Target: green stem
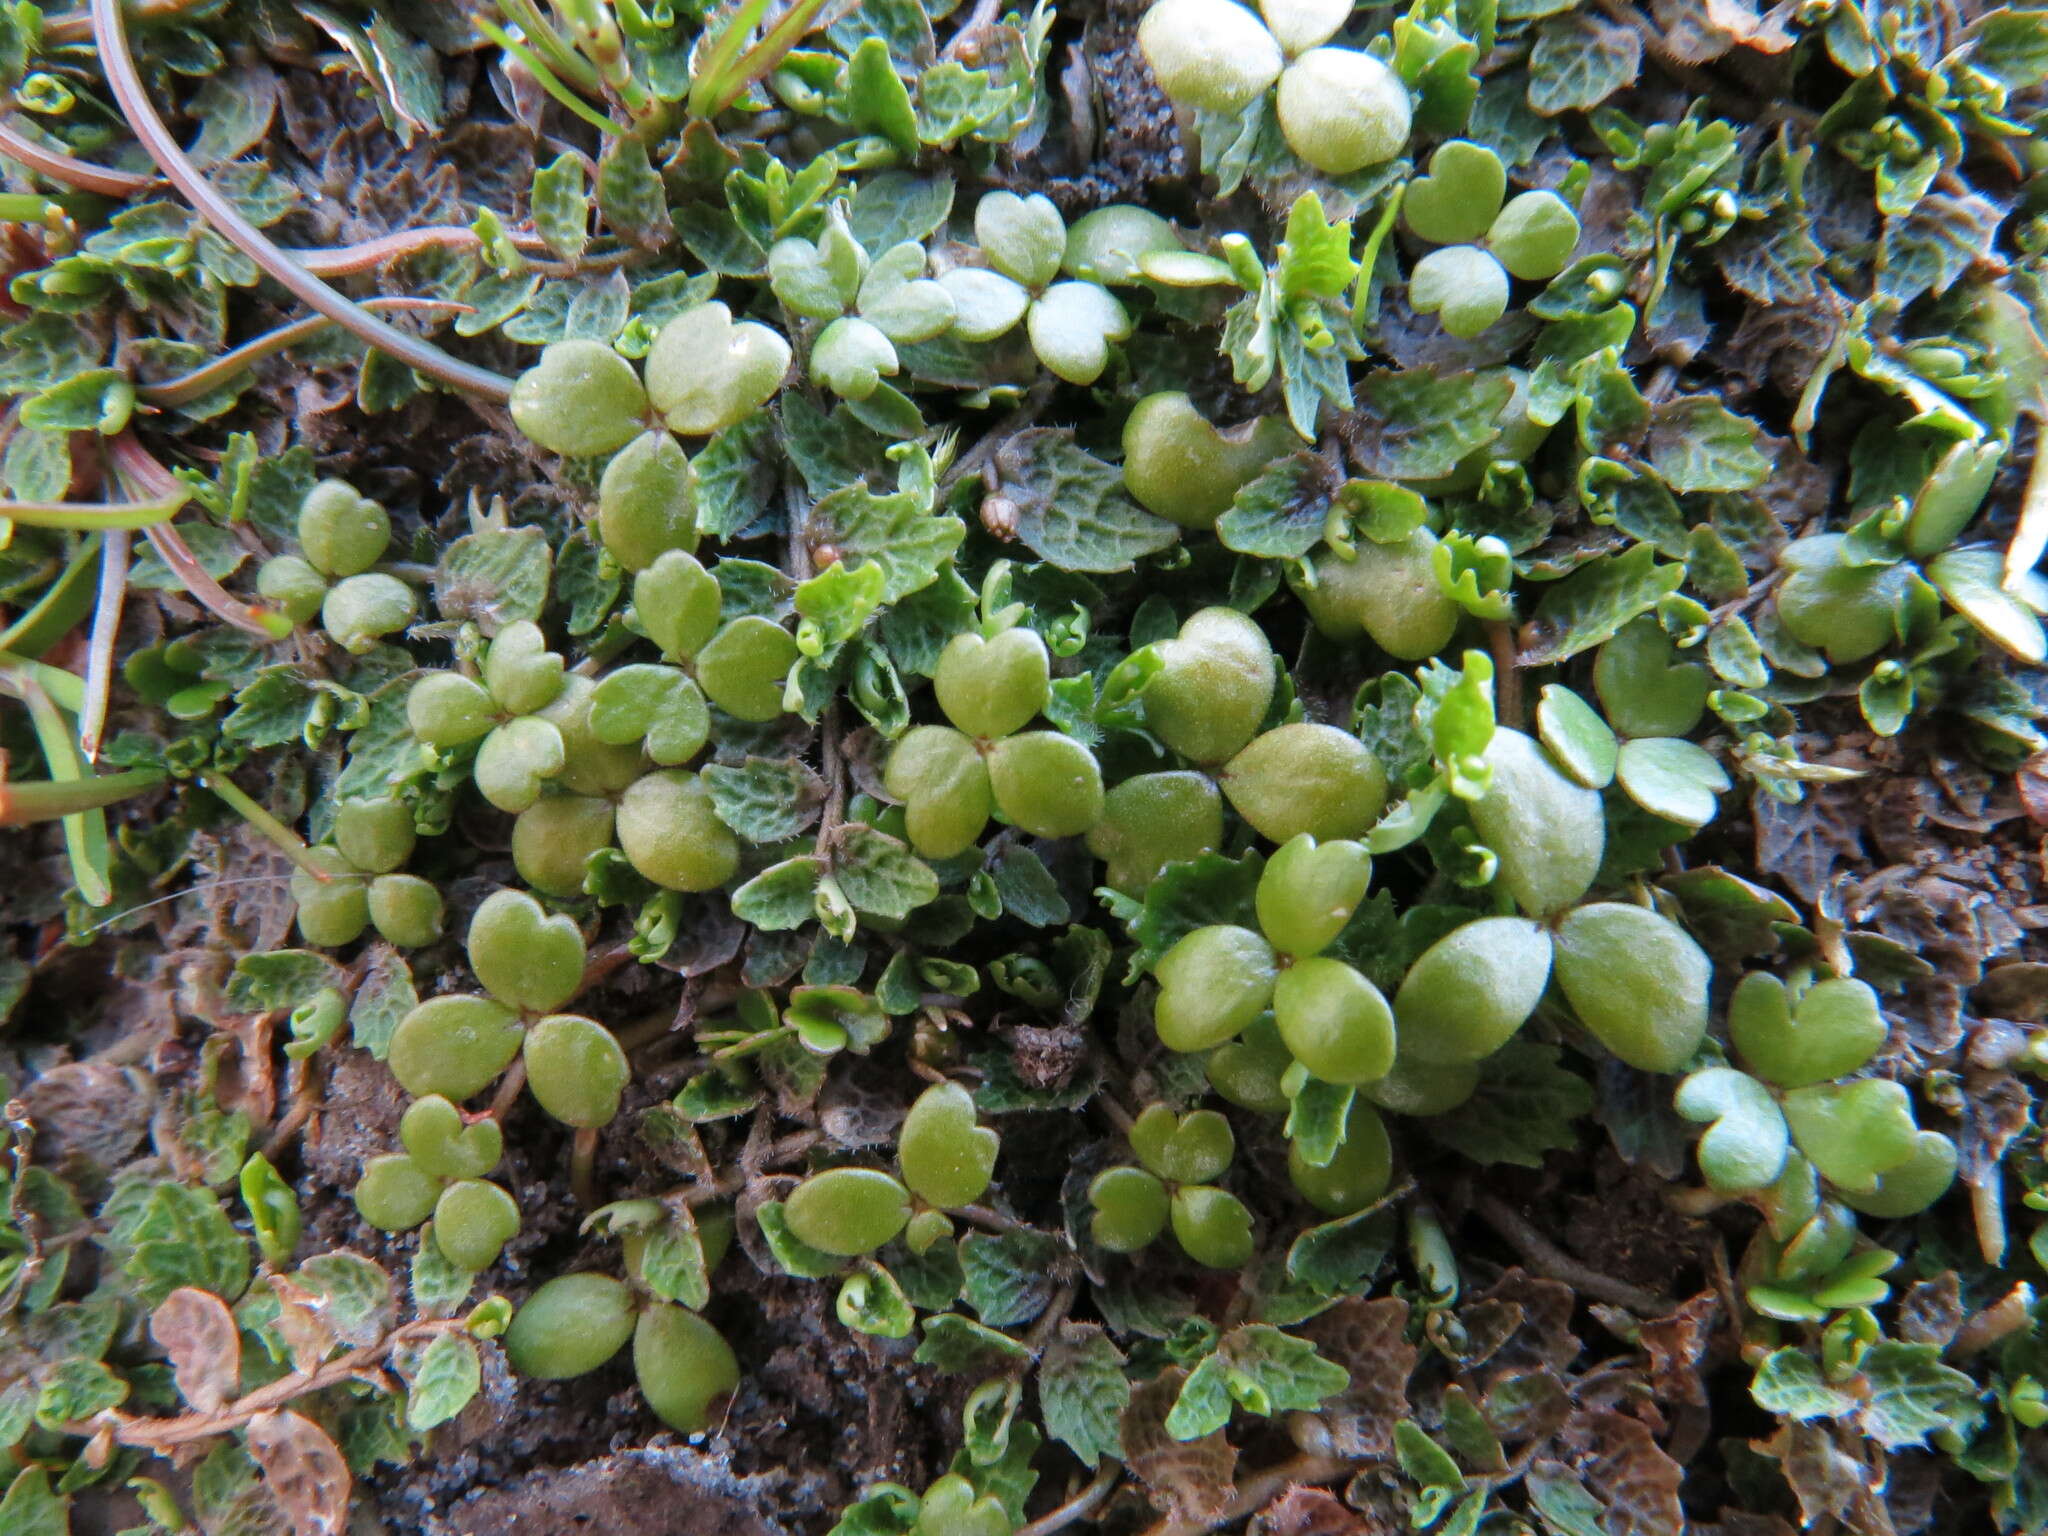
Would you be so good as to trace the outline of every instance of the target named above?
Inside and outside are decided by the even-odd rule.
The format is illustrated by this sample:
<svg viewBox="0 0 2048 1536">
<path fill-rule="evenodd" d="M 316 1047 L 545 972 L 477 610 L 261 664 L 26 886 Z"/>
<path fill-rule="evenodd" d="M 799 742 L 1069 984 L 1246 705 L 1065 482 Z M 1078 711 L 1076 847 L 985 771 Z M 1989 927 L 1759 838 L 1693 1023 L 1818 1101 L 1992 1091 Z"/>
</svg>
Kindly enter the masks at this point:
<svg viewBox="0 0 2048 1536">
<path fill-rule="evenodd" d="M 757 46 L 745 53 L 732 73 L 733 77 L 708 116 L 714 116 L 728 108 L 753 82 L 770 74 L 810 29 L 826 0 L 795 0 Z"/>
<path fill-rule="evenodd" d="M 497 0 L 499 12 L 520 29 L 527 42 L 545 58 L 553 73 L 577 90 L 593 96 L 602 94 L 602 85 L 597 68 L 580 55 L 544 17 L 533 0 Z"/>
<path fill-rule="evenodd" d="M 0 501 L 0 519 L 23 526 L 98 532 L 108 530 L 136 530 L 167 522 L 190 498 L 190 492 L 181 486 L 177 494 L 144 501 L 60 503 Z"/>
<path fill-rule="evenodd" d="M 743 4 L 730 18 L 696 65 L 688 100 L 688 111 L 693 118 L 708 119 L 723 109 L 719 99 L 723 91 L 728 71 L 741 54 L 748 35 L 766 13 L 768 0 L 744 0 Z"/>
<path fill-rule="evenodd" d="M 103 73 L 127 122 L 157 165 L 207 222 L 309 307 L 339 323 L 368 344 L 448 386 L 502 404 L 510 399 L 511 381 L 494 372 L 460 360 L 420 338 L 411 336 L 368 312 L 292 261 L 197 170 L 157 113 L 129 53 L 125 20 L 118 0 L 91 0 L 90 14 Z"/>
<path fill-rule="evenodd" d="M 587 103 L 555 75 L 537 54 L 485 17 L 473 17 L 474 25 L 488 38 L 522 62 L 546 92 L 563 107 L 604 133 L 614 135 L 620 134 L 620 127 Z"/>
<path fill-rule="evenodd" d="M 50 820 L 115 804 L 164 781 L 164 774 L 157 770 L 137 769 L 113 774 L 83 777 L 73 782 L 45 781 L 0 781 L 0 825 L 15 826 Z"/>
<path fill-rule="evenodd" d="M 230 806 L 261 834 L 281 850 L 296 866 L 324 885 L 334 877 L 313 858 L 311 850 L 301 837 L 224 775 L 201 775 L 200 783 Z"/>
<path fill-rule="evenodd" d="M 63 571 L 32 607 L 0 634 L 0 652 L 11 652 L 27 658 L 39 658 L 57 644 L 90 610 L 96 591 L 96 572 L 102 537 L 97 531 L 82 541 Z"/>
<path fill-rule="evenodd" d="M 85 777 L 70 727 L 63 714 L 33 674 L 21 673 L 6 675 L 0 684 L 26 704 L 52 784 L 73 786 Z M 69 861 L 80 896 L 91 906 L 104 907 L 111 902 L 110 848 L 103 809 L 91 807 L 60 812 Z"/>
<path fill-rule="evenodd" d="M 76 714 L 82 709 L 85 697 L 85 687 L 78 675 L 62 668 L 35 660 L 15 652 L 0 650 L 0 670 L 20 671 L 31 675 L 51 696 L 59 706 Z"/>
<path fill-rule="evenodd" d="M 645 86 L 633 76 L 616 20 L 599 0 L 556 0 L 582 54 L 593 62 L 607 90 L 637 122 L 644 123 L 659 112 L 659 106 Z"/>
<path fill-rule="evenodd" d="M 198 399 L 262 359 L 312 337 L 334 323 L 325 316 L 312 316 L 289 324 L 248 341 L 186 375 L 158 383 L 137 385 L 138 398 L 157 407 L 175 407 Z M 468 311 L 473 307 L 454 301 L 404 297 L 381 297 L 362 300 L 364 309 L 414 311 L 436 309 Z"/>
</svg>

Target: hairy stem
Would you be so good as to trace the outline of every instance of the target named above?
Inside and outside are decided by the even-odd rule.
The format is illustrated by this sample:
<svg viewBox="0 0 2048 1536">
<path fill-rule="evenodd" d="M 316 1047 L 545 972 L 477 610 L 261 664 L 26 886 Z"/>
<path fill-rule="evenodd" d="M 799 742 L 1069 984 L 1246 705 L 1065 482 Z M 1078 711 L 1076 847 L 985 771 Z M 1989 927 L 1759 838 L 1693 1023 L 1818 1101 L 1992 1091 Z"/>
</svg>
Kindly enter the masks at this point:
<svg viewBox="0 0 2048 1536">
<path fill-rule="evenodd" d="M 1016 1536 L 1049 1536 L 1089 1517 L 1105 1502 L 1121 1480 L 1123 1468 L 1113 1463 L 1107 1463 L 1086 1486 L 1067 1501 L 1038 1519 L 1019 1528 Z"/>
<path fill-rule="evenodd" d="M 1673 1302 L 1628 1283 L 1600 1273 L 1564 1252 L 1496 1195 L 1475 1191 L 1471 1207 L 1510 1244 L 1539 1275 L 1565 1283 L 1584 1294 L 1625 1308 L 1644 1317 L 1660 1317 L 1673 1310 Z"/>
<path fill-rule="evenodd" d="M 312 1370 L 294 1372 L 249 1393 L 211 1413 L 193 1413 L 165 1419 L 126 1416 L 110 1411 L 97 1419 L 64 1426 L 64 1433 L 90 1438 L 103 1427 L 112 1428 L 115 1443 L 160 1452 L 229 1433 L 263 1413 L 278 1409 L 301 1397 L 366 1374 L 396 1348 L 464 1327 L 461 1319 L 424 1319 L 403 1325 L 375 1343 L 359 1347 Z"/>
<path fill-rule="evenodd" d="M 313 859 L 310 849 L 303 839 L 224 774 L 209 774 L 200 776 L 201 784 L 231 807 L 253 827 L 288 857 L 295 866 L 322 884 L 330 883 L 334 876 Z"/>
<path fill-rule="evenodd" d="M 511 381 L 492 371 L 456 359 L 438 347 L 402 331 L 354 303 L 296 263 L 243 216 L 193 165 L 152 105 L 128 48 L 126 23 L 119 0 L 91 0 L 92 32 L 106 80 L 127 122 L 157 165 L 204 219 L 303 302 L 379 350 L 453 388 L 501 402 L 510 399 Z"/>
</svg>

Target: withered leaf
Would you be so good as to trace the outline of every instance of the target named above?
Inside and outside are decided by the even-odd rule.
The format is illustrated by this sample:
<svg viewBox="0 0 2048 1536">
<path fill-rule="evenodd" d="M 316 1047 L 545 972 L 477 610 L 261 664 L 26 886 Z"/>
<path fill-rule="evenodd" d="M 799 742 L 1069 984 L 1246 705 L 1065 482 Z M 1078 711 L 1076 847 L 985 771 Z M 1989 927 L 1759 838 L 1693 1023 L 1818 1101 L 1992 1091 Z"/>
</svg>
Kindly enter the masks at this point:
<svg viewBox="0 0 2048 1536">
<path fill-rule="evenodd" d="M 1411 1413 L 1405 1388 L 1419 1357 L 1419 1348 L 1404 1337 L 1410 1308 L 1403 1298 L 1389 1296 L 1370 1299 L 1346 1299 L 1305 1324 L 1299 1332 L 1317 1346 L 1319 1352 L 1351 1372 L 1349 1388 L 1324 1402 L 1319 1412 L 1329 1430 L 1333 1451 L 1346 1457 L 1377 1458 L 1392 1455 L 1391 1426 Z"/>
<path fill-rule="evenodd" d="M 248 1449 L 263 1471 L 267 1487 L 290 1519 L 296 1536 L 336 1536 L 345 1529 L 352 1478 L 345 1459 L 328 1434 L 305 1416 L 286 1410 L 263 1413 L 250 1421 L 247 1432 Z"/>
<path fill-rule="evenodd" d="M 226 1304 L 214 1294 L 190 1286 L 173 1290 L 151 1315 L 150 1336 L 168 1355 L 178 1389 L 192 1409 L 206 1414 L 217 1410 L 235 1393 L 240 1373 L 239 1331 Z"/>
<path fill-rule="evenodd" d="M 1121 1418 L 1121 1439 L 1125 1463 L 1144 1483 L 1156 1507 L 1173 1521 L 1206 1526 L 1220 1518 L 1231 1502 L 1237 1453 L 1221 1430 L 1190 1441 L 1175 1440 L 1166 1430 L 1166 1418 L 1177 1400 L 1189 1373 L 1172 1367 L 1135 1391 Z"/>
</svg>

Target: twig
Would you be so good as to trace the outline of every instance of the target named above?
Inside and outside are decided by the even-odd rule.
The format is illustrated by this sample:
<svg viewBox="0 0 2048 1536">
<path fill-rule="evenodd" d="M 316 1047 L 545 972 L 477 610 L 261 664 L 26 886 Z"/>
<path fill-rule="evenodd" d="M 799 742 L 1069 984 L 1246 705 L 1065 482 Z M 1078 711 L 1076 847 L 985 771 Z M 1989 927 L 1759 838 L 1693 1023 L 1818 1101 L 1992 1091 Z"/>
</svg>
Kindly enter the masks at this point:
<svg viewBox="0 0 2048 1536">
<path fill-rule="evenodd" d="M 1507 620 L 1488 620 L 1485 626 L 1491 653 L 1495 666 L 1495 687 L 1498 718 L 1502 724 L 1519 729 L 1524 720 L 1521 677 L 1517 661 L 1517 646 L 1512 624 Z"/>
<path fill-rule="evenodd" d="M 1048 1536 L 1090 1516 L 1109 1497 L 1122 1477 L 1122 1467 L 1108 1462 L 1080 1492 L 1047 1514 L 1019 1528 L 1015 1536 Z"/>
<path fill-rule="evenodd" d="M 154 384 L 137 384 L 137 398 L 157 407 L 175 407 L 201 397 L 260 360 L 318 334 L 335 322 L 324 316 L 313 316 L 290 323 L 240 345 L 187 374 Z M 361 300 L 362 308 L 379 311 L 473 310 L 473 306 L 454 301 L 388 295 Z"/>
<path fill-rule="evenodd" d="M 124 198 L 158 185 L 157 178 L 91 164 L 29 139 L 5 121 L 0 121 L 0 154 L 49 179 L 80 190 L 107 196 Z"/>
<path fill-rule="evenodd" d="M 266 607 L 245 603 L 228 593 L 203 567 L 176 529 L 166 522 L 149 525 L 144 531 L 156 553 L 179 578 L 184 590 L 223 622 L 270 643 L 290 632 L 290 623 Z"/>
<path fill-rule="evenodd" d="M 129 125 L 164 174 L 207 222 L 307 305 L 403 363 L 454 388 L 500 402 L 510 399 L 511 381 L 492 371 L 458 360 L 435 345 L 405 333 L 355 304 L 291 259 L 252 223 L 193 165 L 154 108 L 129 51 L 121 0 L 90 0 L 92 29 L 106 81 Z"/>
<path fill-rule="evenodd" d="M 64 1433 L 88 1438 L 109 1429 L 116 1443 L 158 1452 L 225 1434 L 300 1397 L 357 1377 L 401 1345 L 464 1327 L 462 1319 L 422 1319 L 403 1325 L 374 1343 L 353 1350 L 310 1371 L 295 1372 L 263 1386 L 210 1413 L 193 1413 L 167 1419 L 124 1416 L 111 1410 L 92 1420 L 64 1425 Z"/>
<path fill-rule="evenodd" d="M 128 579 L 132 534 L 123 528 L 109 531 L 102 544 L 99 586 L 89 642 L 84 699 L 79 721 L 80 752 L 88 763 L 96 762 L 108 711 L 117 640 Z"/>
<path fill-rule="evenodd" d="M 1567 1284 L 1589 1296 L 1620 1306 L 1645 1317 L 1659 1317 L 1672 1311 L 1675 1303 L 1623 1281 L 1600 1273 L 1560 1249 L 1496 1195 L 1475 1190 L 1471 1208 L 1512 1245 L 1538 1274 Z"/>
</svg>

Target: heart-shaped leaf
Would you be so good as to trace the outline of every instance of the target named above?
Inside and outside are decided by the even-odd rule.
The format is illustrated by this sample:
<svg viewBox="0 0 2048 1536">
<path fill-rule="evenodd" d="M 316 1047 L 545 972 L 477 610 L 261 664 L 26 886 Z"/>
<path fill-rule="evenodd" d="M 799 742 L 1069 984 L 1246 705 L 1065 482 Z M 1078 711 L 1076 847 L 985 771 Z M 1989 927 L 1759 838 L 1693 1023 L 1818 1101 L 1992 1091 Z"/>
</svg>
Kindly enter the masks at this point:
<svg viewBox="0 0 2048 1536">
<path fill-rule="evenodd" d="M 985 827 L 993 805 L 988 769 L 973 742 L 961 732 L 942 726 L 919 726 L 908 732 L 892 751 L 885 773 L 886 792 L 906 805 L 906 831 L 911 845 L 926 858 L 948 859 L 972 846 Z"/>
<path fill-rule="evenodd" d="M 408 1012 L 392 1034 L 387 1063 L 406 1092 L 418 1096 L 438 1094 L 458 1103 L 475 1095 L 494 1080 L 517 1055 L 524 1034 L 518 1015 L 496 1000 L 482 996 L 450 995 L 431 998 Z"/>
<path fill-rule="evenodd" d="M 1178 1184 L 1207 1182 L 1219 1176 L 1230 1165 L 1236 1146 L 1228 1120 L 1214 1110 L 1199 1110 L 1180 1115 L 1164 1104 L 1154 1103 L 1141 1112 L 1129 1131 L 1129 1141 L 1145 1167 L 1160 1178 Z"/>
<path fill-rule="evenodd" d="M 1784 1113 L 1799 1148 L 1827 1181 L 1847 1192 L 1874 1193 L 1879 1177 L 1916 1154 L 1918 1134 L 1907 1089 L 1901 1083 L 1872 1077 L 1844 1084 L 1822 1084 L 1791 1090 L 1784 1098 Z"/>
<path fill-rule="evenodd" d="M 1067 243 L 1067 228 L 1058 208 L 1043 193 L 1022 197 L 1004 190 L 985 194 L 976 207 L 974 219 L 976 240 L 997 270 L 1031 289 L 1042 288 L 1057 276 Z"/>
<path fill-rule="evenodd" d="M 1681 928 L 1654 911 L 1627 903 L 1591 903 L 1573 909 L 1557 927 L 1555 968 L 1558 984 L 1584 1024 L 1619 1058 L 1642 1071 L 1669 1072 L 1688 1063 L 1706 1033 L 1712 964 L 1705 952 Z"/>
<path fill-rule="evenodd" d="M 835 318 L 852 306 L 867 265 L 867 254 L 850 235 L 836 207 L 817 245 L 800 237 L 787 237 L 770 248 L 767 264 L 771 287 L 778 300 L 800 315 L 821 321 Z"/>
<path fill-rule="evenodd" d="M 468 1124 L 455 1104 L 440 1095 L 430 1095 L 416 1100 L 406 1111 L 399 1125 L 400 1138 L 413 1160 L 424 1171 L 437 1179 L 450 1180 L 484 1177 L 496 1166 L 502 1155 L 502 1133 L 498 1121 L 487 1116 Z"/>
<path fill-rule="evenodd" d="M 1145 396 L 1132 410 L 1123 429 L 1123 484 L 1145 509 L 1187 528 L 1209 528 L 1230 510 L 1236 494 L 1293 443 L 1291 428 L 1276 415 L 1220 430 L 1182 392 L 1166 391 Z"/>
<path fill-rule="evenodd" d="M 1377 986 L 1345 962 L 1327 957 L 1300 960 L 1280 973 L 1275 985 L 1273 1017 L 1293 1057 L 1324 1083 L 1347 1085 L 1376 1081 L 1392 1069 L 1397 1037 L 1392 1011 Z"/>
<path fill-rule="evenodd" d="M 1343 839 L 1320 843 L 1304 832 L 1282 845 L 1267 863 L 1257 887 L 1256 908 L 1262 932 L 1279 952 L 1300 959 L 1320 953 L 1343 929 L 1367 891 L 1372 868 L 1370 855 L 1361 843 Z"/>
<path fill-rule="evenodd" d="M 956 312 L 953 296 L 942 285 L 924 276 L 927 258 L 924 248 L 916 242 L 903 242 L 880 255 L 859 288 L 858 304 L 860 316 L 894 342 L 905 345 L 928 340 L 946 331 L 954 323 Z"/>
<path fill-rule="evenodd" d="M 353 1192 L 354 1203 L 363 1219 L 380 1230 L 392 1232 L 411 1230 L 430 1216 L 442 1190 L 442 1181 L 421 1168 L 413 1157 L 403 1154 L 384 1154 L 368 1160 Z"/>
<path fill-rule="evenodd" d="M 1093 1212 L 1089 1230 L 1096 1244 L 1114 1253 L 1135 1253 L 1154 1241 L 1166 1227 L 1170 1195 L 1159 1177 L 1138 1167 L 1118 1167 L 1098 1175 L 1089 1186 L 1089 1197 Z"/>
<path fill-rule="evenodd" d="M 955 635 L 941 654 L 934 676 L 934 689 L 940 708 L 958 729 L 969 736 L 987 740 L 1007 737 L 1027 725 L 1044 707 L 1049 694 L 1050 658 L 1043 639 L 1032 629 L 1017 626 L 986 640 L 974 633 Z"/>
<path fill-rule="evenodd" d="M 1431 158 L 1429 175 L 1410 180 L 1401 207 L 1414 233 L 1435 245 L 1474 244 L 1488 233 L 1502 207 L 1506 186 L 1506 170 L 1492 149 L 1466 140 L 1452 140 L 1440 145 Z"/>
<path fill-rule="evenodd" d="M 1631 623 L 1600 647 L 1595 659 L 1594 684 L 1606 718 L 1622 735 L 1641 737 L 1684 737 L 1700 722 L 1713 681 L 1706 666 L 1697 661 L 1676 661 L 1676 648 L 1654 616 L 1646 616 Z"/>
<path fill-rule="evenodd" d="M 466 944 L 470 965 L 487 992 L 509 1007 L 540 1013 L 550 1012 L 566 1002 L 580 988 L 586 960 L 585 944 L 575 922 L 566 915 L 545 913 L 536 900 L 522 891 L 500 890 L 481 903 L 469 927 Z"/>
<path fill-rule="evenodd" d="M 671 660 L 686 661 L 695 656 L 717 632 L 723 599 L 717 581 L 691 553 L 674 549 L 663 554 L 635 577 L 633 588 L 634 617 L 641 628 Z"/>
<path fill-rule="evenodd" d="M 1277 968 L 1272 948 L 1257 932 L 1231 925 L 1211 925 L 1186 934 L 1160 960 L 1154 970 L 1161 989 L 1155 1007 L 1155 1024 L 1162 1042 L 1171 1050 L 1189 1052 L 1210 1049 L 1234 1037 L 1269 1007 Z"/>
<path fill-rule="evenodd" d="M 1437 314 L 1445 330 L 1455 337 L 1471 338 L 1485 331 L 1505 313 L 1510 295 L 1509 279 L 1498 259 L 1476 245 L 1454 245 L 1429 252 L 1417 262 L 1411 272 L 1408 296 L 1410 307 L 1420 314 Z"/>
<path fill-rule="evenodd" d="M 886 334 L 863 317 L 849 316 L 833 320 L 816 339 L 810 361 L 813 376 L 836 394 L 850 400 L 863 400 L 874 393 L 883 376 L 893 376 L 900 368 L 896 351 Z"/>
<path fill-rule="evenodd" d="M 484 741 L 472 766 L 472 776 L 479 792 L 497 809 L 515 815 L 531 807 L 539 798 L 543 782 L 561 773 L 567 760 L 562 731 L 551 721 L 533 716 L 522 716 L 493 729 Z"/>
<path fill-rule="evenodd" d="M 1869 1191 L 1843 1191 L 1844 1202 L 1862 1213 L 1882 1218 L 1899 1218 L 1912 1215 L 1932 1205 L 1953 1184 L 1958 1164 L 1957 1148 L 1951 1138 L 1934 1131 L 1920 1131 L 1915 1138 L 1911 1154 L 1899 1164 L 1880 1173 Z"/>
<path fill-rule="evenodd" d="M 783 682 L 800 653 L 795 638 L 776 621 L 757 615 L 744 615 L 724 625 L 697 656 L 697 679 L 705 694 L 723 711 L 743 721 L 764 722 L 783 714 Z"/>
<path fill-rule="evenodd" d="M 1093 384 L 1107 365 L 1109 343 L 1130 336 L 1132 322 L 1123 305 L 1104 288 L 1090 282 L 1064 281 L 1051 286 L 1032 304 L 1026 322 L 1033 350 L 1048 369 L 1068 383 L 1083 385 Z"/>
<path fill-rule="evenodd" d="M 1696 1147 L 1700 1168 L 1711 1188 L 1726 1193 L 1737 1193 L 1764 1188 L 1780 1177 L 1790 1145 L 1784 1115 L 1766 1088 L 1746 1074 L 1723 1066 L 1694 1072 L 1681 1084 L 1674 1103 L 1679 1113 L 1691 1121 L 1712 1123 Z"/>
<path fill-rule="evenodd" d="M 503 1188 L 484 1179 L 469 1179 L 450 1184 L 442 1193 L 434 1209 L 434 1238 L 445 1258 L 463 1272 L 476 1273 L 495 1263 L 504 1246 L 520 1229 L 520 1216 L 517 1204 Z"/>
<path fill-rule="evenodd" d="M 641 431 L 648 398 L 631 364 L 606 344 L 592 339 L 569 339 L 545 346 L 538 362 L 515 381 L 509 407 L 515 423 L 530 439 L 549 451 L 573 458 L 616 452 Z"/>
<path fill-rule="evenodd" d="M 958 1084 L 944 1083 L 928 1087 L 913 1104 L 898 1135 L 898 1161 L 905 1183 L 920 1199 L 941 1208 L 956 1208 L 977 1202 L 990 1183 L 999 1149 L 997 1133 L 979 1125 L 972 1095 Z"/>
<path fill-rule="evenodd" d="M 1854 978 L 1834 978 L 1817 982 L 1800 994 L 1795 1004 L 1783 982 L 1766 972 L 1746 974 L 1729 1001 L 1730 1035 L 1745 1064 L 1782 1089 L 1801 1088 L 1842 1077 L 1861 1068 L 1884 1043 L 1888 1033 L 1874 989 Z"/>
<path fill-rule="evenodd" d="M 1718 811 L 1717 795 L 1732 787 L 1730 777 L 1720 763 L 1702 747 L 1680 738 L 1637 738 L 1623 742 L 1618 753 L 1616 777 L 1623 790 L 1643 809 L 1682 826 L 1698 829 L 1712 820 Z"/>
<path fill-rule="evenodd" d="M 1619 748 L 1611 726 L 1579 695 L 1561 684 L 1545 685 L 1536 711 L 1540 738 L 1565 773 L 1586 788 L 1602 789 L 1613 780 Z"/>
<path fill-rule="evenodd" d="M 517 620 L 503 627 L 487 647 L 482 668 L 485 684 L 497 705 L 508 715 L 525 715 L 543 708 L 561 691 L 564 668 L 563 657 L 550 651 L 540 627 L 529 620 Z"/>
<path fill-rule="evenodd" d="M 675 668 L 656 664 L 633 664 L 611 670 L 598 684 L 592 696 L 589 715 L 591 728 L 600 740 L 612 745 L 627 745 L 644 740 L 650 758 L 661 766 L 678 766 L 696 755 L 708 738 L 711 718 L 700 689 L 686 674 Z"/>
<path fill-rule="evenodd" d="M 1524 192 L 1508 202 L 1487 232 L 1486 245 L 1511 275 L 1526 280 L 1549 280 L 1568 266 L 1581 234 L 1580 222 L 1569 204 L 1552 191 Z"/>
<path fill-rule="evenodd" d="M 647 394 L 673 431 L 686 436 L 705 436 L 742 421 L 776 394 L 792 359 L 789 344 L 777 331 L 751 321 L 734 322 L 725 303 L 713 302 L 690 309 L 668 321 L 646 356 Z"/>
</svg>

